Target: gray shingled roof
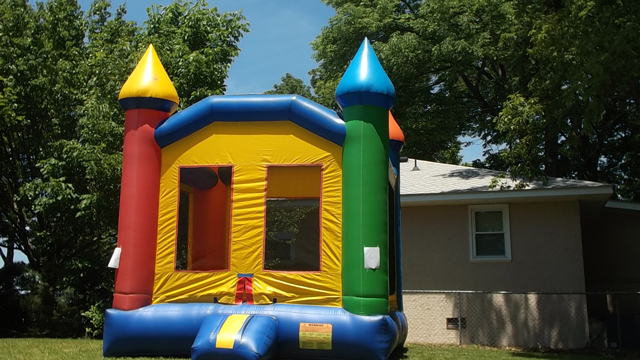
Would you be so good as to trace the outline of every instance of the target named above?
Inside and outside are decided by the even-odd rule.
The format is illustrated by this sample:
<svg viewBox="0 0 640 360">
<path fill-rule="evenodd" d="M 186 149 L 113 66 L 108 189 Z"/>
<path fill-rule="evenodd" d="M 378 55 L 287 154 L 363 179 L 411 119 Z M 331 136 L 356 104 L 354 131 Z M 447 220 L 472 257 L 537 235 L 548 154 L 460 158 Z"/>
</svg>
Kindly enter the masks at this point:
<svg viewBox="0 0 640 360">
<path fill-rule="evenodd" d="M 611 185 L 595 182 L 557 178 L 549 178 L 547 184 L 540 182 L 533 182 L 524 190 L 510 190 L 488 189 L 492 180 L 502 173 L 497 171 L 418 160 L 417 164 L 418 170 L 414 170 L 415 160 L 411 159 L 400 164 L 401 190 L 401 195 L 419 195 L 440 194 L 475 193 L 502 192 L 506 191 L 513 192 L 517 191 L 532 192 L 538 190 L 547 190 L 588 189 L 590 193 L 599 188 L 603 194 L 611 191 Z M 499 181 L 512 187 L 517 183 L 509 179 L 508 173 L 506 178 Z"/>
</svg>

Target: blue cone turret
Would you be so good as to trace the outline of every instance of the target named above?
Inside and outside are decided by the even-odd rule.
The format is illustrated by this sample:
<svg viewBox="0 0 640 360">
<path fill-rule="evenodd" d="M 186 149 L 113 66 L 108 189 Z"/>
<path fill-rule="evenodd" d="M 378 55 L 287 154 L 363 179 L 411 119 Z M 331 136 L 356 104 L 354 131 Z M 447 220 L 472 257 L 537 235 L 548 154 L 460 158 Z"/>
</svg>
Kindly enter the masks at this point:
<svg viewBox="0 0 640 360">
<path fill-rule="evenodd" d="M 336 100 L 339 106 L 343 109 L 350 106 L 359 105 L 370 105 L 383 107 L 389 110 L 395 102 L 395 91 L 394 87 L 379 61 L 369 41 L 365 38 L 358 51 L 342 78 L 336 90 Z"/>
</svg>

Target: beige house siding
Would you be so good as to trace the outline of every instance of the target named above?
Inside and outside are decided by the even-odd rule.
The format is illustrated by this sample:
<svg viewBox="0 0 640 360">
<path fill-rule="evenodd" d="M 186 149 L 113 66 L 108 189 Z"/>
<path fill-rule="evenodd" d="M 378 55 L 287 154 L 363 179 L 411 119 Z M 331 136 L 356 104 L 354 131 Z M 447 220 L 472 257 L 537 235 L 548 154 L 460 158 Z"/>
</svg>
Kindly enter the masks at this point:
<svg viewBox="0 0 640 360">
<path fill-rule="evenodd" d="M 511 234 L 511 261 L 470 261 L 469 213 L 467 205 L 402 207 L 403 271 L 404 288 L 410 290 L 466 290 L 532 292 L 585 292 L 580 221 L 579 201 L 564 202 L 524 203 L 509 204 L 509 211 Z"/>
</svg>

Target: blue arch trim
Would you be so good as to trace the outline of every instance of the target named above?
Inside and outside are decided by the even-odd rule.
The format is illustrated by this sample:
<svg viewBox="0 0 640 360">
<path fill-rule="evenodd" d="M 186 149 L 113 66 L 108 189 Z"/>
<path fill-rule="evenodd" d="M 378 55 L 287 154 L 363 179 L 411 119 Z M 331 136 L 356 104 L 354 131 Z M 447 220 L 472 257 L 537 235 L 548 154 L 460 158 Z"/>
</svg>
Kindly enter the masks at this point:
<svg viewBox="0 0 640 360">
<path fill-rule="evenodd" d="M 365 38 L 351 63 L 342 78 L 336 90 L 336 101 L 341 108 L 357 105 L 371 105 L 383 107 L 387 109 L 391 109 L 395 102 L 395 90 L 393 85 L 380 63 L 372 47 L 367 38 Z"/>
<path fill-rule="evenodd" d="M 397 140 L 390 139 L 390 149 L 398 153 L 398 157 L 399 157 L 399 153 L 403 147 L 404 146 L 404 142 Z"/>
<path fill-rule="evenodd" d="M 311 132 L 340 146 L 344 143 L 346 132 L 345 124 L 335 112 L 298 95 L 236 95 L 232 96 L 211 96 L 172 116 L 164 122 L 160 123 L 154 134 L 156 141 L 161 148 L 165 147 L 191 134 L 216 121 L 231 122 L 264 121 L 279 121 L 288 120 Z"/>
</svg>

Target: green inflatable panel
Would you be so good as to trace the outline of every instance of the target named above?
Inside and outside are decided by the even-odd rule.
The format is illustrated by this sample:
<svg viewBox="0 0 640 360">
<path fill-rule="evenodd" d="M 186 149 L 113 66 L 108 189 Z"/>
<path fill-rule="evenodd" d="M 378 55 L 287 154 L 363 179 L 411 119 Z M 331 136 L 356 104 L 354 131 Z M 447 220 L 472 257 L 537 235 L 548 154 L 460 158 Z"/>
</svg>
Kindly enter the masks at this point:
<svg viewBox="0 0 640 360">
<path fill-rule="evenodd" d="M 349 312 L 360 315 L 380 315 L 389 313 L 388 286 L 388 183 L 389 147 L 388 110 L 381 107 L 366 105 L 356 105 L 344 108 L 344 117 L 346 125 L 346 137 L 343 148 L 343 269 L 342 273 L 343 287 L 343 307 Z M 364 269 L 364 247 L 379 248 L 380 258 L 380 265 L 378 269 Z"/>
</svg>

